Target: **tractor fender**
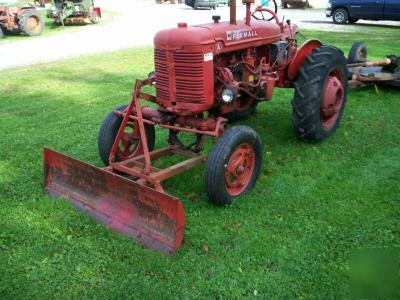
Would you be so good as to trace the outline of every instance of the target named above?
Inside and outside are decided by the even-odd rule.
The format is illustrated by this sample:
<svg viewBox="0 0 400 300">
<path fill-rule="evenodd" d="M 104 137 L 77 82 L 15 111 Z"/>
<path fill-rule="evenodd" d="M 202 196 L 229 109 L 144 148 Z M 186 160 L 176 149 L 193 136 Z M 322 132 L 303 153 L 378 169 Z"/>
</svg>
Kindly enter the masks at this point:
<svg viewBox="0 0 400 300">
<path fill-rule="evenodd" d="M 294 80 L 298 77 L 299 71 L 307 57 L 312 54 L 312 51 L 317 48 L 321 48 L 323 44 L 322 43 L 322 42 L 316 39 L 310 39 L 305 42 L 302 45 L 297 52 L 294 58 L 290 64 L 288 69 L 287 76 L 289 80 Z"/>
</svg>

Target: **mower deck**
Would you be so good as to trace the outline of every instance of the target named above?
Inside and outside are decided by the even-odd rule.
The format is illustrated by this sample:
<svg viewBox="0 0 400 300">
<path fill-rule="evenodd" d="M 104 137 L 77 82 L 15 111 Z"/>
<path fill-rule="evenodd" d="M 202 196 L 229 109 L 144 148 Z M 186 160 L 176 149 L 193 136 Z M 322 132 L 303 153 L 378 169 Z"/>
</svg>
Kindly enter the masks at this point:
<svg viewBox="0 0 400 300">
<path fill-rule="evenodd" d="M 400 70 L 392 72 L 386 70 L 384 67 L 392 63 L 390 59 L 384 59 L 386 60 L 379 61 L 360 63 L 352 64 L 348 65 L 348 71 L 351 73 L 352 77 L 349 83 L 349 88 L 354 88 L 364 86 L 370 84 L 387 84 L 397 86 L 399 85 L 400 75 Z"/>
</svg>

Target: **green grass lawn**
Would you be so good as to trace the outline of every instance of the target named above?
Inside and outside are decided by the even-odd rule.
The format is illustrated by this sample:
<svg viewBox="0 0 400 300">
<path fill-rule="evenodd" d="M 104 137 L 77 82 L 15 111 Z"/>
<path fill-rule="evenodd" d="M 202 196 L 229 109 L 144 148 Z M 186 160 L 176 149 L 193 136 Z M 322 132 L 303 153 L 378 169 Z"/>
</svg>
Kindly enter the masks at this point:
<svg viewBox="0 0 400 300">
<path fill-rule="evenodd" d="M 204 188 L 203 165 L 168 181 L 165 186 L 169 193 L 180 198 L 184 204 L 187 221 L 184 244 L 176 256 L 167 257 L 143 248 L 128 238 L 109 230 L 73 208 L 68 202 L 49 198 L 43 191 L 43 149 L 45 145 L 95 165 L 101 165 L 97 152 L 98 128 L 105 115 L 117 105 L 128 102 L 135 78 L 143 78 L 153 69 L 152 48 L 139 48 L 103 55 L 85 57 L 44 65 L 37 65 L 5 71 L 0 76 L 0 299 L 71 298 L 254 298 L 295 298 L 340 299 L 349 297 L 349 257 L 354 249 L 400 248 L 400 184 L 400 91 L 392 88 L 369 87 L 351 91 L 341 125 L 336 134 L 322 144 L 306 144 L 294 138 L 290 120 L 293 89 L 277 90 L 272 101 L 260 104 L 257 115 L 243 123 L 255 128 L 262 137 L 265 159 L 260 178 L 254 191 L 227 208 L 216 207 L 208 202 Z M 385 54 L 400 53 L 400 35 L 345 34 L 307 31 L 306 36 L 316 36 L 347 51 L 355 40 L 369 41 L 371 58 L 382 58 Z M 157 130 L 158 145 L 163 145 L 166 131 Z"/>
</svg>

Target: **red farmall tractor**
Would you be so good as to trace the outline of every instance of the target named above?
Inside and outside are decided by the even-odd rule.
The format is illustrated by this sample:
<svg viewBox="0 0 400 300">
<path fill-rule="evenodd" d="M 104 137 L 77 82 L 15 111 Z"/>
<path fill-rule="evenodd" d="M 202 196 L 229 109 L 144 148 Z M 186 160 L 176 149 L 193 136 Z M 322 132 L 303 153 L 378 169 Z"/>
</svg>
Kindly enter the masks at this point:
<svg viewBox="0 0 400 300">
<path fill-rule="evenodd" d="M 16 33 L 21 33 L 30 36 L 35 36 L 39 35 L 43 32 L 44 26 L 44 22 L 42 17 L 40 13 L 36 8 L 37 4 L 35 1 L 26 0 L 2 1 L 0 0 L 0 39 L 3 38 L 5 32 Z M 44 1 L 37 1 L 44 7 Z"/>
<path fill-rule="evenodd" d="M 179 23 L 177 28 L 160 31 L 154 38 L 155 70 L 146 80 L 137 80 L 130 104 L 121 106 L 109 113 L 101 126 L 98 141 L 100 156 L 106 167 L 98 168 L 48 149 L 44 151 L 45 169 L 45 188 L 48 193 L 68 199 L 78 207 L 112 228 L 130 236 L 145 246 L 166 253 L 175 253 L 182 243 L 185 220 L 182 202 L 166 193 L 161 185 L 163 181 L 206 161 L 205 186 L 209 200 L 218 205 L 228 205 L 252 189 L 256 183 L 263 161 L 263 149 L 260 138 L 252 128 L 245 126 L 226 127 L 229 121 L 249 117 L 259 103 L 270 100 L 275 88 L 295 88 L 292 119 L 295 135 L 306 141 L 321 141 L 329 137 L 337 128 L 343 112 L 347 94 L 347 82 L 346 59 L 339 49 L 323 44 L 317 40 L 308 40 L 299 49 L 296 40 L 299 28 L 290 22 L 282 23 L 271 9 L 258 7 L 251 11 L 252 0 L 242 0 L 246 7 L 246 16 L 244 20 L 236 21 L 236 1 L 231 1 L 231 16 L 229 22 L 221 22 L 218 16 L 213 16 L 213 23 L 195 26 Z M 153 164 L 154 160 L 168 155 L 180 155 L 186 157 L 185 161 L 161 170 Z M 167 147 L 155 150 L 155 126 L 167 129 L 169 134 Z M 202 153 L 203 145 L 209 136 L 216 141 L 209 155 Z M 183 132 L 193 134 L 193 142 L 185 146 L 179 135 Z M 144 93 L 142 87 L 155 85 L 156 95 Z M 142 104 L 141 99 L 157 104 L 157 109 Z M 270 14 L 272 19 L 264 19 L 265 14 Z"/>
</svg>

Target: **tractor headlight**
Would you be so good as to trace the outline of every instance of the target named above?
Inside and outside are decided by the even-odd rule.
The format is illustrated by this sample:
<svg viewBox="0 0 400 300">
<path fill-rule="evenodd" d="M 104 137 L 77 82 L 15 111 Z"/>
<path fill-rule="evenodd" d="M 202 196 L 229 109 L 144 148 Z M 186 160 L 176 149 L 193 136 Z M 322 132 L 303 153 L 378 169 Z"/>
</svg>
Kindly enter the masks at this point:
<svg viewBox="0 0 400 300">
<path fill-rule="evenodd" d="M 228 87 L 224 89 L 221 96 L 222 101 L 227 104 L 231 104 L 232 103 L 236 100 L 237 94 L 235 89 L 231 87 Z"/>
</svg>

